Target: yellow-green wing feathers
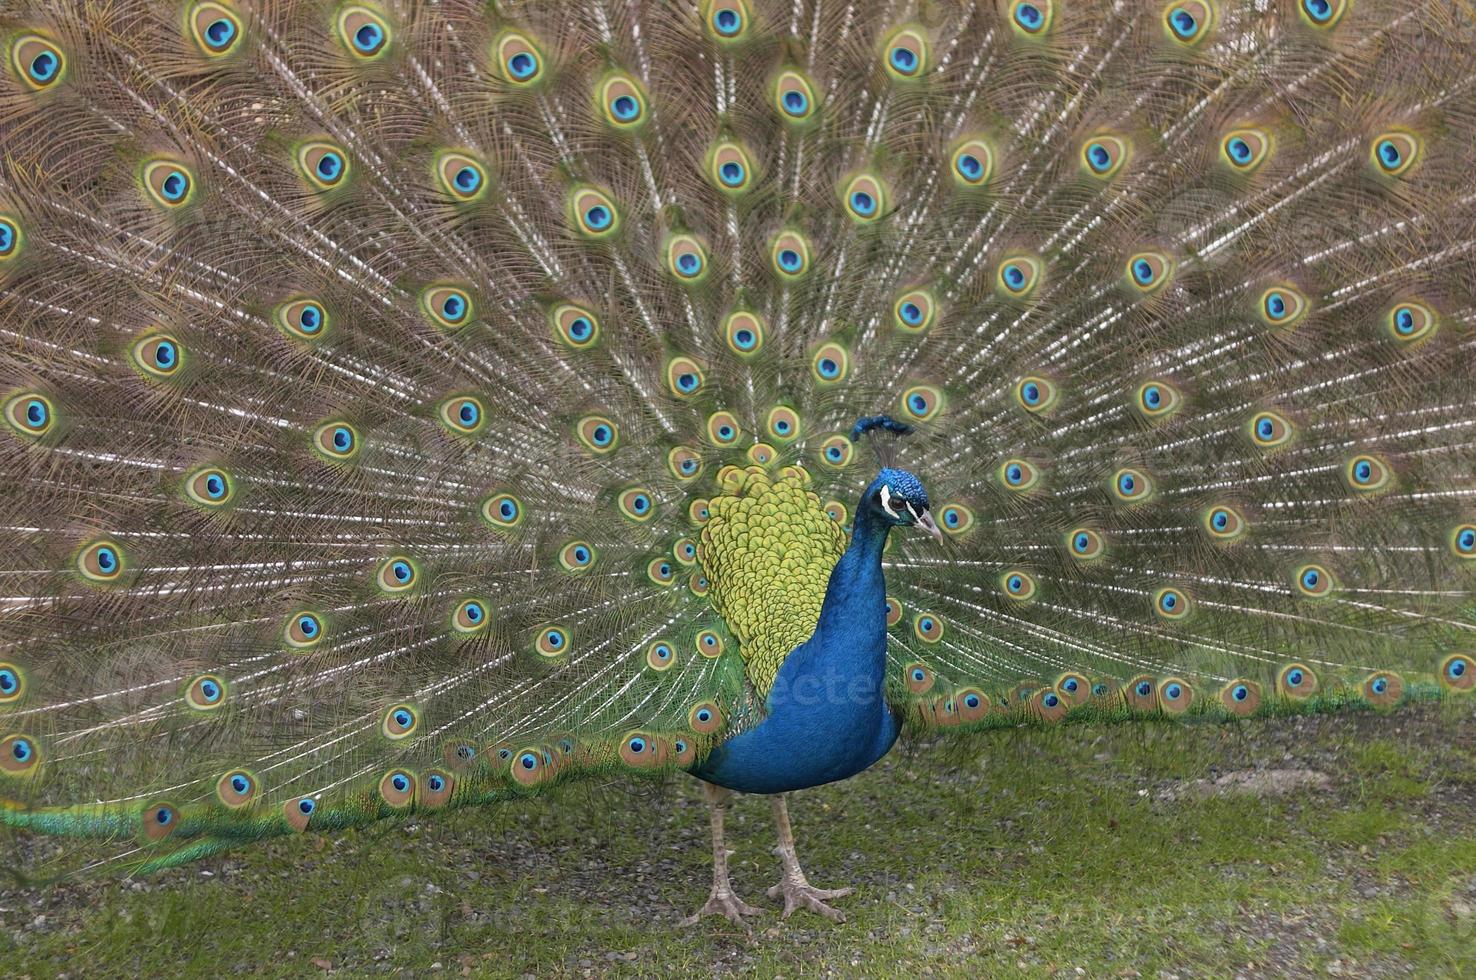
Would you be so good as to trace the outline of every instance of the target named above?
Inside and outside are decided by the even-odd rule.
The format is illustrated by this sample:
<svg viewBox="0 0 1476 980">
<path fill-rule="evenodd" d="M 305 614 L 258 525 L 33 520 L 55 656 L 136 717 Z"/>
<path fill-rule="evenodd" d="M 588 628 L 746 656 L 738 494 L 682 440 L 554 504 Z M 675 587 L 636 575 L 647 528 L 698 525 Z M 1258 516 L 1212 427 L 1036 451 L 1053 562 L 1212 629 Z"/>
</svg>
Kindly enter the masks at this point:
<svg viewBox="0 0 1476 980">
<path fill-rule="evenodd" d="M 702 533 L 699 557 L 710 583 L 709 599 L 738 641 L 749 681 L 761 696 L 767 694 L 786 656 L 811 635 L 818 619 L 830 573 L 848 545 L 845 530 L 827 514 L 817 496 L 806 489 L 803 477 L 791 471 L 774 480 L 758 466 L 735 474 L 731 490 L 710 500 L 710 518 Z"/>
</svg>

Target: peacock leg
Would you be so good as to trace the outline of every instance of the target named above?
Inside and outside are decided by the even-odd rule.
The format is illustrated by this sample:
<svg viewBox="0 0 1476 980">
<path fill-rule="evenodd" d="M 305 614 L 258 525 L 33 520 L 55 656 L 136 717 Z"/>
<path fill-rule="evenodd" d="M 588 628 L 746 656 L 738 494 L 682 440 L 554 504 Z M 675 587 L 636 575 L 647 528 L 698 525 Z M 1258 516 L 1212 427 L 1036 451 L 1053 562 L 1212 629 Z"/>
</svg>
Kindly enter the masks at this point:
<svg viewBox="0 0 1476 980">
<path fill-rule="evenodd" d="M 824 900 L 844 897 L 854 890 L 849 887 L 834 889 L 820 889 L 809 884 L 797 858 L 785 795 L 777 794 L 771 797 L 778 840 L 775 850 L 782 862 L 783 876 L 778 884 L 769 888 L 767 893 L 770 898 L 784 897 L 783 916 L 787 918 L 795 909 L 803 907 L 838 922 L 845 922 L 845 917 L 842 912 L 827 905 Z"/>
<path fill-rule="evenodd" d="M 713 883 L 709 898 L 704 906 L 694 914 L 681 921 L 684 926 L 694 925 L 705 915 L 720 914 L 737 924 L 746 925 L 741 916 L 761 914 L 761 910 L 745 903 L 735 895 L 730 884 L 727 865 L 727 852 L 724 841 L 724 818 L 727 799 L 732 793 L 728 790 L 703 781 L 702 786 L 710 808 L 710 817 L 713 840 Z"/>
</svg>

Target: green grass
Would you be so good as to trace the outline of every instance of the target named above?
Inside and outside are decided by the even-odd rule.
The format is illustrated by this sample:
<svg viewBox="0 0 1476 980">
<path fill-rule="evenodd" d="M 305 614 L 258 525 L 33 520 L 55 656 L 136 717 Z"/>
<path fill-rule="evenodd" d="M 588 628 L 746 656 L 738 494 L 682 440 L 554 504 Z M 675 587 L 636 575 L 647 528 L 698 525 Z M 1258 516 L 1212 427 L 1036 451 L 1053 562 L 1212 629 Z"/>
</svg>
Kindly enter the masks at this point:
<svg viewBox="0 0 1476 980">
<path fill-rule="evenodd" d="M 694 784 L 577 786 L 515 806 L 386 823 L 363 832 L 291 838 L 137 881 L 90 881 L 42 891 L 0 892 L 0 963 L 6 976 L 425 974 L 512 976 L 755 973 L 762 975 L 1111 976 L 1450 975 L 1476 973 L 1476 721 L 1466 706 L 1444 705 L 1380 715 L 1274 719 L 1234 725 L 1149 724 L 1012 731 L 891 756 L 867 775 L 790 799 L 802 860 L 816 885 L 856 885 L 843 926 L 801 912 L 784 921 L 762 893 L 778 876 L 765 800 L 739 797 L 729 811 L 735 885 L 742 896 L 769 909 L 749 933 L 720 919 L 684 931 L 676 921 L 704 901 L 709 881 L 705 810 Z M 1254 769 L 1300 772 L 1289 792 L 1206 793 L 1202 781 Z"/>
</svg>

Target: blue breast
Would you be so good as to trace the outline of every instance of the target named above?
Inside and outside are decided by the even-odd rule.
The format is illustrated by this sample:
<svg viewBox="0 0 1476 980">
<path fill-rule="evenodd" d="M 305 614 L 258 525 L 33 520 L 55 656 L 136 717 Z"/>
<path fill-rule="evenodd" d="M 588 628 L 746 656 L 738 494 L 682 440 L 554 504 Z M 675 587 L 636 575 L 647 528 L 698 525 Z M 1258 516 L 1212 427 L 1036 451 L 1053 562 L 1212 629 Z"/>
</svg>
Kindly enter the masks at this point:
<svg viewBox="0 0 1476 980">
<path fill-rule="evenodd" d="M 860 507 L 851 545 L 831 573 L 824 602 L 814 634 L 787 657 L 765 702 L 767 714 L 763 721 L 717 747 L 693 772 L 702 779 L 740 792 L 779 793 L 844 779 L 867 768 L 887 753 L 899 734 L 900 724 L 883 697 L 886 662 L 886 591 L 880 558 L 889 527 L 872 525 Z"/>
</svg>

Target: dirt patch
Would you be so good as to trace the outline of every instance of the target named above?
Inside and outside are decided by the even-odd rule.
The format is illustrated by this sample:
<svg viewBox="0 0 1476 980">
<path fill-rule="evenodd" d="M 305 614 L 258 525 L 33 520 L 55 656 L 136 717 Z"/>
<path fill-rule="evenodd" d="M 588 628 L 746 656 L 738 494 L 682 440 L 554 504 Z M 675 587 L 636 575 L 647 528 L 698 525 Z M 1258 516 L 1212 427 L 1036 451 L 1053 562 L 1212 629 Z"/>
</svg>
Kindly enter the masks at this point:
<svg viewBox="0 0 1476 980">
<path fill-rule="evenodd" d="M 1229 772 L 1212 779 L 1199 779 L 1172 784 L 1161 792 L 1161 798 L 1167 800 L 1186 799 L 1201 799 L 1216 796 L 1247 794 L 1262 798 L 1277 797 L 1300 791 L 1330 791 L 1332 787 L 1331 777 L 1317 770 L 1302 768 L 1248 769 Z"/>
</svg>

